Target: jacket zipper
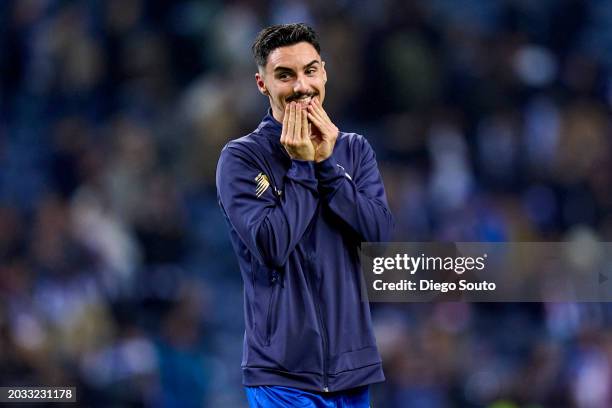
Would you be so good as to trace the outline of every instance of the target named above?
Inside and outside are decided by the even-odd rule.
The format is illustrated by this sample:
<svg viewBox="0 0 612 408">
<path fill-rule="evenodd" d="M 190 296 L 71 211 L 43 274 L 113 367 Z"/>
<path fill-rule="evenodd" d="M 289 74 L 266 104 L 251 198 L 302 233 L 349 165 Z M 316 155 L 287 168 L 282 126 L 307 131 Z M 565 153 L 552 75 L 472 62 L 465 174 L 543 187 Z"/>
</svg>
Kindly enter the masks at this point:
<svg viewBox="0 0 612 408">
<path fill-rule="evenodd" d="M 328 358 L 328 345 L 327 332 L 322 317 L 321 309 L 320 308 L 317 294 L 315 292 L 313 285 L 308 276 L 310 274 L 306 273 L 306 278 L 309 285 L 316 309 L 318 322 L 322 337 L 323 349 L 323 392 L 329 392 L 328 376 L 327 372 Z M 311 259 L 309 256 L 309 264 L 311 264 Z"/>
<path fill-rule="evenodd" d="M 272 316 L 274 316 L 276 305 L 276 299 L 278 295 L 278 287 L 280 286 L 278 273 L 273 272 L 271 283 L 273 286 L 269 301 L 268 308 L 266 323 L 266 345 L 269 346 L 271 341 L 272 327 Z"/>
</svg>

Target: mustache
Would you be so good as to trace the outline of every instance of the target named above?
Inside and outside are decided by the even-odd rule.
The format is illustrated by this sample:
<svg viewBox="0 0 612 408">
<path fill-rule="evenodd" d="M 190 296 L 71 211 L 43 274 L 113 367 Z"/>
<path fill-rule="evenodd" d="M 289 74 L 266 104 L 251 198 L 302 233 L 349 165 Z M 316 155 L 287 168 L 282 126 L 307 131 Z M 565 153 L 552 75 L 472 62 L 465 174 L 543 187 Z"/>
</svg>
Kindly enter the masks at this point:
<svg viewBox="0 0 612 408">
<path fill-rule="evenodd" d="M 287 98 L 287 102 L 290 102 L 298 100 L 304 97 L 313 97 L 318 95 L 318 93 L 311 93 L 307 94 L 303 93 L 298 93 L 300 94 L 294 94 Z"/>
</svg>

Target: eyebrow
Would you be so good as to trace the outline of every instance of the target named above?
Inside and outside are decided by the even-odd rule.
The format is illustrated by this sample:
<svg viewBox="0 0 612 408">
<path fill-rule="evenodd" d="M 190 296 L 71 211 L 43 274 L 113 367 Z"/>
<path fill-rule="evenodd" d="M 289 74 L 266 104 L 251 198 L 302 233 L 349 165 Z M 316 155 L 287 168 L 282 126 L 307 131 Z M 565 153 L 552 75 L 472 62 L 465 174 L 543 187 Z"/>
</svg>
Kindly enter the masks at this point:
<svg viewBox="0 0 612 408">
<path fill-rule="evenodd" d="M 274 69 L 274 72 L 279 72 L 290 71 L 294 71 L 290 68 L 279 66 Z M 306 69 L 314 65 L 319 63 L 319 60 L 315 59 L 316 60 L 313 60 L 309 63 L 304 66 L 304 69 Z"/>
</svg>

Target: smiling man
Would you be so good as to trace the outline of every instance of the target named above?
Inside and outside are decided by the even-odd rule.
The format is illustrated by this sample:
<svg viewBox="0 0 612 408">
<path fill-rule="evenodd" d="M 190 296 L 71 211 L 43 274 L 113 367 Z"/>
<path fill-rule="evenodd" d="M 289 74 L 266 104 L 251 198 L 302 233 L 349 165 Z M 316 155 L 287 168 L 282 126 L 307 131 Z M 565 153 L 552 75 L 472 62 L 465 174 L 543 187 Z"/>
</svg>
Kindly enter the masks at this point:
<svg viewBox="0 0 612 408">
<path fill-rule="evenodd" d="M 384 381 L 384 375 L 372 328 L 368 302 L 361 302 L 358 249 L 362 241 L 387 241 L 393 223 L 373 151 L 365 138 L 357 134 L 340 132 L 323 109 L 327 76 L 316 33 L 305 24 L 285 24 L 268 27 L 260 32 L 252 48 L 258 70 L 255 77 L 258 90 L 269 99 L 270 109 L 257 128 L 247 136 L 229 142 L 221 152 L 216 177 L 219 202 L 228 223 L 232 244 L 237 255 L 244 284 L 245 333 L 242 364 L 243 380 L 250 407 L 369 407 L 369 384 Z"/>
</svg>

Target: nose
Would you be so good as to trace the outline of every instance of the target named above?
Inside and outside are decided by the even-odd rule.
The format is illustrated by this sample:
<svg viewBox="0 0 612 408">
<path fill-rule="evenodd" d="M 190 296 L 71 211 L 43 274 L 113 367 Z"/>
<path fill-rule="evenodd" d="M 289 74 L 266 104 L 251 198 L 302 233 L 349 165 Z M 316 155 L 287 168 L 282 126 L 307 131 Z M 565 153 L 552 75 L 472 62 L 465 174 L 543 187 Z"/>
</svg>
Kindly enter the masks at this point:
<svg viewBox="0 0 612 408">
<path fill-rule="evenodd" d="M 303 75 L 298 75 L 298 76 L 295 82 L 294 81 L 293 91 L 295 94 L 299 94 L 308 93 L 308 88 L 306 84 L 306 79 Z"/>
</svg>

